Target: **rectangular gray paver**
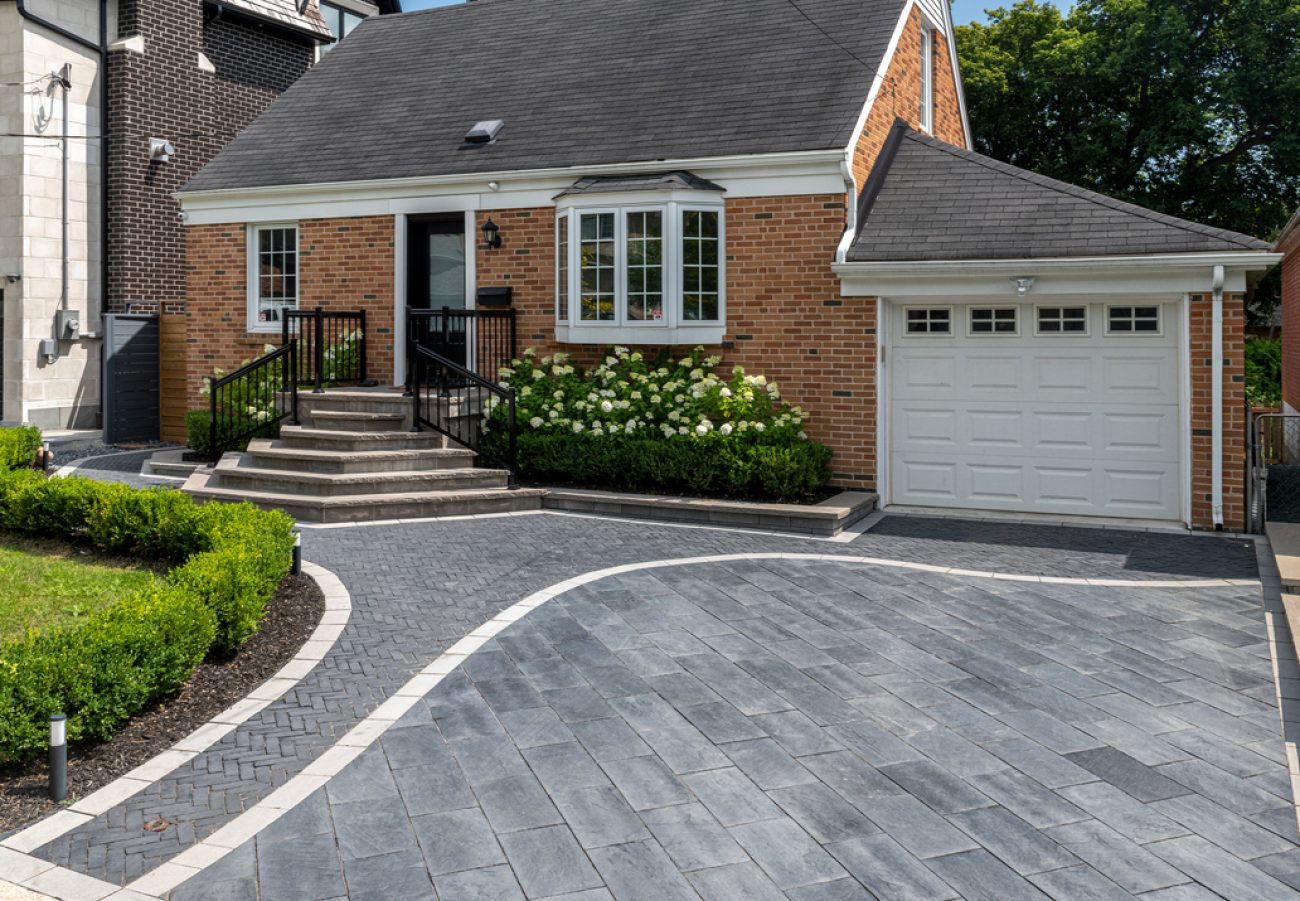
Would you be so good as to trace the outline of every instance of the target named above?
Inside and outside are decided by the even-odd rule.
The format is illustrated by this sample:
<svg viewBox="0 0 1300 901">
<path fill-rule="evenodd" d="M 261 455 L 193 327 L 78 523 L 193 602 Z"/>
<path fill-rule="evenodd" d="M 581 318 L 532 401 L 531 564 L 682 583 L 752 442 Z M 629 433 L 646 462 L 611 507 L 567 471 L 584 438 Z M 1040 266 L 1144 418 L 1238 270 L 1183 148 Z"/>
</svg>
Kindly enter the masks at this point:
<svg viewBox="0 0 1300 901">
<path fill-rule="evenodd" d="M 1134 896 L 1090 866 L 1081 865 L 1030 876 L 1030 881 L 1056 901 L 1130 901 Z M 1184 897 L 1179 894 L 1186 886 L 1179 886 L 1142 894 L 1143 901 L 1175 901 Z M 1217 901 L 1217 896 L 1206 895 L 1203 901 Z M 1193 901 L 1194 896 L 1188 895 L 1185 901 Z"/>
<path fill-rule="evenodd" d="M 1292 889 L 1254 866 L 1239 859 L 1199 836 L 1186 836 L 1146 846 L 1148 851 L 1177 868 L 1206 887 L 1228 898 L 1282 898 L 1295 896 Z"/>
<path fill-rule="evenodd" d="M 1065 786 L 1095 781 L 1100 777 L 1073 762 L 1069 755 L 1062 755 L 1049 750 L 1029 738 L 1018 737 L 1013 739 L 987 743 L 984 747 L 991 753 L 996 755 L 1011 768 L 1028 776 L 1046 787 L 1056 789 Z"/>
<path fill-rule="evenodd" d="M 584 849 L 641 840 L 650 837 L 641 819 L 631 808 L 620 791 L 607 785 L 594 787 L 578 788 L 556 793 L 551 797 Z"/>
<path fill-rule="evenodd" d="M 1145 843 L 1188 834 L 1185 827 L 1108 783 L 1090 783 L 1082 785 L 1066 787 L 1058 790 L 1059 794 L 1113 829 L 1139 843 Z"/>
<path fill-rule="evenodd" d="M 400 805 L 363 801 L 332 805 L 332 817 L 340 855 L 345 863 L 351 860 L 381 855 L 391 852 L 416 852 L 416 842 L 410 824 Z"/>
<path fill-rule="evenodd" d="M 489 781 L 473 787 L 483 812 L 497 833 L 511 832 L 558 824 L 561 819 L 546 792 L 536 779 L 530 773 Z"/>
<path fill-rule="evenodd" d="M 603 761 L 602 767 L 634 810 L 643 810 L 688 802 L 692 797 L 684 784 L 656 757 L 649 756 Z"/>
<path fill-rule="evenodd" d="M 1130 756 L 1112 747 L 1105 747 L 1097 749 L 1082 751 L 1067 755 L 1069 760 L 1142 802 L 1148 802 L 1189 794 L 1190 790 Z"/>
<path fill-rule="evenodd" d="M 789 819 L 774 819 L 742 824 L 731 828 L 731 832 L 752 858 L 772 879 L 782 889 L 837 879 L 846 875 L 845 870 L 805 832 Z"/>
<path fill-rule="evenodd" d="M 655 842 L 645 841 L 594 849 L 591 853 L 592 860 L 617 901 L 693 901 L 698 897 L 663 849 Z"/>
<path fill-rule="evenodd" d="M 1011 770 L 1004 771 L 983 776 L 975 776 L 970 779 L 975 787 L 1037 828 L 1044 828 L 1088 819 L 1088 814 L 1027 776 Z"/>
<path fill-rule="evenodd" d="M 487 821 L 477 808 L 411 818 L 411 822 L 430 871 L 435 877 L 444 873 L 504 863 L 505 858 Z"/>
<path fill-rule="evenodd" d="M 764 792 L 759 789 L 749 778 L 736 768 L 725 768 L 716 770 L 690 774 L 683 777 L 683 781 L 697 798 L 727 827 L 782 816 L 781 811 Z"/>
<path fill-rule="evenodd" d="M 952 813 L 993 805 L 991 800 L 942 766 L 930 760 L 913 761 L 881 767 L 881 772 L 898 784 L 910 794 L 940 813 Z"/>
<path fill-rule="evenodd" d="M 682 712 L 691 723 L 710 740 L 718 744 L 764 738 L 766 733 L 729 703 L 720 701 L 695 705 L 684 708 Z"/>
<path fill-rule="evenodd" d="M 942 878 L 960 892 L 964 901 L 1043 901 L 1047 897 L 1030 883 L 987 851 L 979 849 L 944 856 L 928 861 L 928 865 Z"/>
<path fill-rule="evenodd" d="M 568 828 L 564 826 L 551 826 L 503 835 L 501 843 L 515 873 L 527 895 L 531 897 L 545 897 L 601 887 L 602 881 Z"/>
<path fill-rule="evenodd" d="M 550 745 L 524 750 L 523 756 L 548 793 L 553 796 L 562 791 L 579 788 L 609 785 L 608 778 L 579 742 L 572 741 L 567 743 Z"/>
<path fill-rule="evenodd" d="M 872 834 L 880 830 L 867 816 L 823 783 L 813 783 L 772 790 L 767 793 L 781 808 L 815 839 L 823 844 Z"/>
<path fill-rule="evenodd" d="M 625 721 L 620 717 L 611 717 L 603 719 L 588 720 L 572 724 L 572 731 L 593 758 L 601 762 L 651 754 L 651 750 Z"/>
<path fill-rule="evenodd" d="M 680 870 L 687 871 L 742 863 L 750 859 L 728 833 L 702 804 L 692 803 L 647 811 L 641 815 L 652 833 Z"/>
<path fill-rule="evenodd" d="M 502 865 L 442 875 L 434 879 L 439 901 L 521 901 L 525 898 L 514 873 L 509 866 Z"/>
<path fill-rule="evenodd" d="M 725 744 L 722 748 L 736 766 L 761 788 L 767 790 L 818 781 L 816 777 L 799 762 L 793 758 L 771 738 Z"/>
<path fill-rule="evenodd" d="M 541 707 L 506 711 L 499 714 L 500 719 L 517 747 L 524 749 L 573 741 L 573 733 L 560 720 L 556 713 L 550 707 Z"/>
<path fill-rule="evenodd" d="M 1160 773 L 1239 814 L 1250 815 L 1287 805 L 1291 802 L 1251 784 L 1201 760 L 1191 760 L 1164 765 L 1158 768 Z"/>
<path fill-rule="evenodd" d="M 434 891 L 422 857 L 412 846 L 412 850 L 343 861 L 348 901 L 426 901 Z"/>
<path fill-rule="evenodd" d="M 1130 892 L 1139 893 L 1176 885 L 1188 881 L 1188 877 L 1138 845 L 1106 826 L 1094 821 L 1066 825 L 1048 830 L 1048 834 L 1078 857 Z"/>
<path fill-rule="evenodd" d="M 1078 859 L 1062 846 L 1003 807 L 993 807 L 949 815 L 951 822 L 1020 874 L 1028 875 L 1078 864 Z"/>
<path fill-rule="evenodd" d="M 687 874 L 688 879 L 703 901 L 786 901 L 786 896 L 755 863 L 748 861 L 744 863 L 695 871 Z"/>
<path fill-rule="evenodd" d="M 1153 803 L 1152 807 L 1164 815 L 1180 823 L 1191 831 L 1240 858 L 1248 860 L 1266 855 L 1295 850 L 1294 843 L 1235 814 L 1205 797 L 1198 795 L 1187 795 Z"/>
<path fill-rule="evenodd" d="M 831 844 L 826 847 L 849 872 L 879 898 L 894 901 L 946 901 L 957 897 L 956 892 L 924 864 L 887 835 L 877 835 Z"/>
<path fill-rule="evenodd" d="M 922 859 L 972 850 L 978 846 L 971 838 L 950 824 L 920 801 L 908 794 L 876 799 L 865 812 L 878 827 L 913 854 Z"/>
</svg>

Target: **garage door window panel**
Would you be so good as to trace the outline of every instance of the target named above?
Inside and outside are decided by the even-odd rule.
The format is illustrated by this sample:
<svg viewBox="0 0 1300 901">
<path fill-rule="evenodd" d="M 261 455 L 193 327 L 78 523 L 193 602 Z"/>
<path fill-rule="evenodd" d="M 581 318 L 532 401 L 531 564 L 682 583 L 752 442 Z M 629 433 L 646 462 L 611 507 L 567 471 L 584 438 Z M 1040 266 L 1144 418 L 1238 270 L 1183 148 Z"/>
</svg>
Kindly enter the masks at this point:
<svg viewBox="0 0 1300 901">
<path fill-rule="evenodd" d="M 953 308 L 949 307 L 933 307 L 931 308 L 906 308 L 905 313 L 905 330 L 907 335 L 912 336 L 943 335 L 948 336 L 952 335 Z"/>
<path fill-rule="evenodd" d="M 1112 335 L 1160 335 L 1162 331 L 1160 311 L 1159 306 L 1107 306 L 1107 334 Z"/>
<path fill-rule="evenodd" d="M 972 336 L 990 335 L 1017 336 L 1019 332 L 1018 310 L 1014 307 L 998 308 L 972 307 L 969 311 L 969 331 Z"/>
<path fill-rule="evenodd" d="M 1089 335 L 1088 311 L 1086 306 L 1045 306 L 1036 308 L 1036 331 L 1038 335 L 1066 335 L 1085 336 Z"/>
</svg>

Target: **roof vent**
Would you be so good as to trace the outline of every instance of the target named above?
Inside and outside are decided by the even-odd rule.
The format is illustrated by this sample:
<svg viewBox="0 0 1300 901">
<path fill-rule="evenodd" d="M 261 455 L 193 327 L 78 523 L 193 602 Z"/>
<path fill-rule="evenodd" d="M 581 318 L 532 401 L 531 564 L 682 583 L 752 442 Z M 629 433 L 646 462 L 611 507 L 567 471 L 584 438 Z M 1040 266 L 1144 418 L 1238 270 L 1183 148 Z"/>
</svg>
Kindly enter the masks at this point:
<svg viewBox="0 0 1300 901">
<path fill-rule="evenodd" d="M 475 145 L 487 144 L 494 141 L 504 126 L 504 122 L 498 119 L 481 121 L 475 124 L 467 133 L 465 137 L 465 143 Z"/>
</svg>

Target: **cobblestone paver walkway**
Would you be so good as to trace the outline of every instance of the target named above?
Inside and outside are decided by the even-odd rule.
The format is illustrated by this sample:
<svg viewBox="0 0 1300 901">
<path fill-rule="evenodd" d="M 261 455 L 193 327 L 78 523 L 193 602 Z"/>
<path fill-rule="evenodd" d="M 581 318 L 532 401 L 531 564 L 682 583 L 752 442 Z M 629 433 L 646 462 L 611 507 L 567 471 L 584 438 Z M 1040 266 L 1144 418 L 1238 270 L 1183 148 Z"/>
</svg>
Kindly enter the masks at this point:
<svg viewBox="0 0 1300 901">
<path fill-rule="evenodd" d="M 377 744 L 295 810 L 174 893 L 173 898 L 544 898 L 645 898 L 1094 897 L 1291 897 L 1300 869 L 1257 588 L 1116 588 L 998 581 L 842 563 L 773 560 L 687 566 L 617 576 L 568 592 L 511 627 L 446 680 Z M 892 518 L 851 545 L 546 515 L 310 532 L 306 556 L 337 572 L 353 595 L 354 617 L 335 651 L 299 687 L 194 761 L 36 854 L 114 883 L 128 882 L 211 833 L 296 774 L 447 646 L 530 592 L 605 565 L 723 553 L 782 552 L 874 556 L 996 571 L 1125 579 L 1254 578 L 1253 547 L 1245 541 Z M 176 826 L 160 834 L 143 831 L 143 822 L 163 815 Z"/>
</svg>

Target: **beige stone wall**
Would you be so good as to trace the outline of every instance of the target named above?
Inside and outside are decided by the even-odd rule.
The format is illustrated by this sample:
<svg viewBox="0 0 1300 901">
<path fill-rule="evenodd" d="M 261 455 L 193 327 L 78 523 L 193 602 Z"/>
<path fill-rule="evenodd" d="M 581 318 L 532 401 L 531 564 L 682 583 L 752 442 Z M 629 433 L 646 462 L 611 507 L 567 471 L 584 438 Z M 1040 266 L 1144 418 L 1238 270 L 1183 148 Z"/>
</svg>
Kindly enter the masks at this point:
<svg viewBox="0 0 1300 901">
<path fill-rule="evenodd" d="M 99 342 L 92 338 L 60 343 L 60 357 L 51 365 L 38 358 L 39 340 L 52 336 L 61 290 L 61 157 L 62 107 L 61 90 L 47 91 L 43 77 L 69 63 L 73 86 L 69 100 L 69 306 L 81 313 L 83 332 L 101 332 L 99 278 L 102 241 L 99 231 L 99 141 L 90 138 L 99 134 L 98 55 L 19 17 L 13 4 L 0 7 L 0 117 L 0 133 L 27 135 L 0 139 L 0 286 L 4 291 L 3 382 L 4 386 L 2 418 L 32 422 L 45 428 L 96 425 L 99 407 Z M 88 37 L 97 38 L 97 6 L 65 0 L 31 0 L 30 10 Z M 21 273 L 21 281 L 10 284 L 2 276 Z"/>
</svg>

